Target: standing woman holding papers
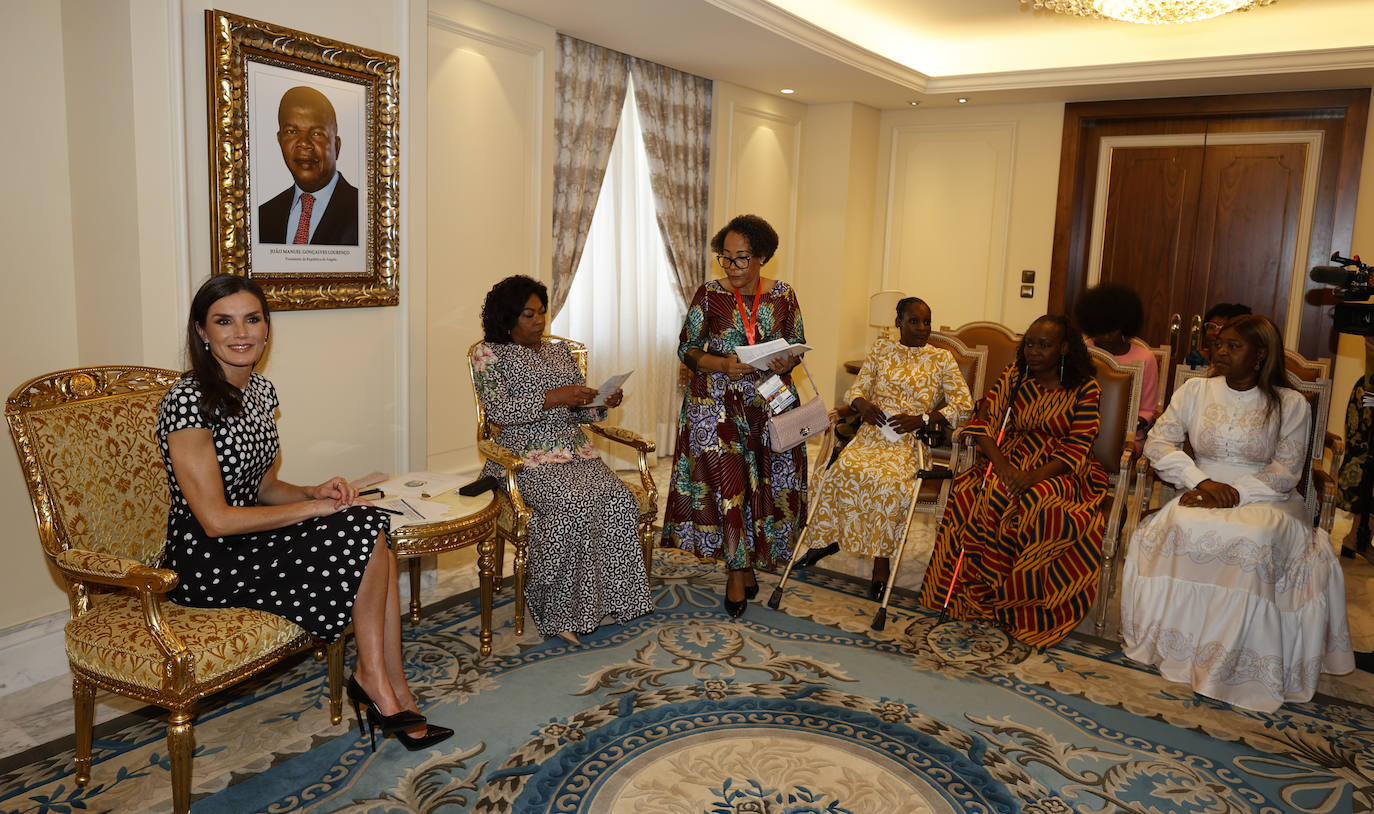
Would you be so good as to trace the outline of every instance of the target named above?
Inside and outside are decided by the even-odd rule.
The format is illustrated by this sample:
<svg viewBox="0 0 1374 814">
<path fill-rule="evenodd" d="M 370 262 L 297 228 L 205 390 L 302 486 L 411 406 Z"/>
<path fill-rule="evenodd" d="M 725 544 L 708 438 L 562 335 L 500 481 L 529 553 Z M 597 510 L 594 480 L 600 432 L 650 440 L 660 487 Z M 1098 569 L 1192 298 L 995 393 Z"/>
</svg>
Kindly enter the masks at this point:
<svg viewBox="0 0 1374 814">
<path fill-rule="evenodd" d="M 698 557 L 723 559 L 729 570 L 724 605 L 731 616 L 739 617 L 758 590 L 754 567 L 770 567 L 792 549 L 806 514 L 806 463 L 805 444 L 781 453 L 771 451 L 765 425 L 771 413 L 757 387 L 774 375 L 780 376 L 788 394 L 798 397 L 789 375 L 801 357 L 776 358 L 762 371 L 740 361 L 735 348 L 780 339 L 790 344 L 804 344 L 802 317 L 794 292 L 785 282 L 761 278 L 761 269 L 777 251 L 778 235 L 762 217 L 743 214 L 730 221 L 710 242 L 726 278 L 709 282 L 698 289 L 688 309 L 680 337 L 679 356 L 693 374 L 683 401 L 664 522 L 663 545 L 693 551 Z"/>
<path fill-rule="evenodd" d="M 544 341 L 547 306 L 547 287 L 528 276 L 516 275 L 498 282 L 487 295 L 482 311 L 484 342 L 473 351 L 474 383 L 488 419 L 501 427 L 496 441 L 524 462 L 524 468 L 516 475 L 519 492 L 534 514 L 528 529 L 529 565 L 525 596 L 539 633 L 578 645 L 577 634 L 590 633 L 602 624 L 627 621 L 652 611 L 638 534 L 639 508 L 630 490 L 601 460 L 580 425 L 605 419 L 606 407 L 592 407 L 599 391 L 587 386 L 566 344 Z M 500 479 L 503 471 L 495 462 L 488 462 L 483 474 Z M 619 406 L 623 397 L 619 390 L 603 399 L 607 408 Z"/>
</svg>

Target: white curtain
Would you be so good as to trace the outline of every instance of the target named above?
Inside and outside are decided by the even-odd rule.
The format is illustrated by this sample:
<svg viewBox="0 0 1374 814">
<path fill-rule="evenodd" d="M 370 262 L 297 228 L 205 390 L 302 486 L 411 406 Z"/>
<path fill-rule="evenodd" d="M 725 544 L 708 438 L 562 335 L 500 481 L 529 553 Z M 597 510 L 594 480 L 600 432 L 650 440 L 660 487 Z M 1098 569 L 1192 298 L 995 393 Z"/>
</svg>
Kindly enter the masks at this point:
<svg viewBox="0 0 1374 814">
<path fill-rule="evenodd" d="M 551 332 L 587 343 L 589 350 L 588 386 L 597 387 L 609 376 L 634 369 L 634 373 L 624 386 L 625 401 L 608 416 L 608 423 L 635 431 L 658 445 L 658 454 L 671 456 L 679 408 L 677 341 L 685 311 L 678 298 L 674 277 L 657 223 L 650 174 L 632 88 L 627 96 L 588 237 L 564 307 L 554 317 Z M 619 445 L 598 443 L 609 466 L 622 468 L 635 465 L 633 451 Z"/>
</svg>

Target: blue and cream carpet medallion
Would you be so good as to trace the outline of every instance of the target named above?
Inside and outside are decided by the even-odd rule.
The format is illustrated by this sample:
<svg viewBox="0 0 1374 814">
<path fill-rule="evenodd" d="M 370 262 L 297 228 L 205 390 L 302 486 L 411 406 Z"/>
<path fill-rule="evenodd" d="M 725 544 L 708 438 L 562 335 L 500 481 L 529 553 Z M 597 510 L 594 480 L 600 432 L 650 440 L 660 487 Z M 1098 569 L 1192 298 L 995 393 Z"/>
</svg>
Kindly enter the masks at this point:
<svg viewBox="0 0 1374 814">
<path fill-rule="evenodd" d="M 773 584 L 761 574 L 763 593 L 739 621 L 721 611 L 722 572 L 675 551 L 660 551 L 655 568 L 656 614 L 586 636 L 582 647 L 512 635 L 509 596 L 496 609 L 500 628 L 492 658 L 477 658 L 477 608 L 466 600 L 428 610 L 419 629 L 407 628 L 407 657 L 427 715 L 458 733 L 436 748 L 412 754 L 390 739 L 373 754 L 357 729 L 327 725 L 323 667 L 309 659 L 208 705 L 197 721 L 195 812 L 342 812 L 644 814 L 825 814 L 1152 812 L 1160 814 L 1374 811 L 1374 692 L 1351 699 L 1323 698 L 1264 716 L 1208 701 L 1126 660 L 1109 644 L 1079 638 L 1039 653 L 984 625 L 937 621 L 906 598 L 896 601 L 884 632 L 869 630 L 874 605 L 859 597 L 864 586 L 820 573 L 790 583 L 779 612 L 762 605 Z M 169 797 L 163 722 L 150 715 L 100 739 L 90 788 L 78 791 L 70 781 L 70 751 L 59 751 L 4 773 L 0 808 L 19 812 L 164 811 Z"/>
</svg>

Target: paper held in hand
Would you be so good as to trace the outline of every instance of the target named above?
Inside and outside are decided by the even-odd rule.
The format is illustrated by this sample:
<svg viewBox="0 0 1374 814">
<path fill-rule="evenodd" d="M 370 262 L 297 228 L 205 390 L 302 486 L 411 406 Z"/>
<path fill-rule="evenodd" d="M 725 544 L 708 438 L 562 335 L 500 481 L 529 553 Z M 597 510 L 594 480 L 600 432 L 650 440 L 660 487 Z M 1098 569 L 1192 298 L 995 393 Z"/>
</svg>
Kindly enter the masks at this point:
<svg viewBox="0 0 1374 814">
<path fill-rule="evenodd" d="M 740 361 L 750 365 L 757 369 L 768 369 L 770 362 L 776 359 L 780 359 L 796 356 L 800 356 L 813 348 L 805 344 L 789 344 L 784 338 L 780 338 L 754 345 L 740 345 L 735 348 L 735 352 Z"/>
<path fill-rule="evenodd" d="M 604 407 L 606 398 L 621 389 L 622 385 L 630 376 L 635 371 L 631 370 L 624 373 L 608 378 L 598 389 L 598 396 L 585 406 L 588 407 Z"/>
</svg>

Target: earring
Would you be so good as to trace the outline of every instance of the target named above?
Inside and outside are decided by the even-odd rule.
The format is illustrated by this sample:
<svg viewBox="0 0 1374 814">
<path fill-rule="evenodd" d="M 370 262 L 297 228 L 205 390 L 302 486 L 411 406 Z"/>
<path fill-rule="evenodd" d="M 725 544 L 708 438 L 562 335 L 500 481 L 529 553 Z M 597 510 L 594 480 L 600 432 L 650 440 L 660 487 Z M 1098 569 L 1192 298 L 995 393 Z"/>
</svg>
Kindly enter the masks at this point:
<svg viewBox="0 0 1374 814">
<path fill-rule="evenodd" d="M 203 341 L 203 348 L 208 351 L 210 347 L 208 341 Z"/>
<path fill-rule="evenodd" d="M 1064 373 L 1064 358 L 1061 354 L 1060 364 L 1059 377 L 1061 384 L 1063 383 Z"/>
</svg>

